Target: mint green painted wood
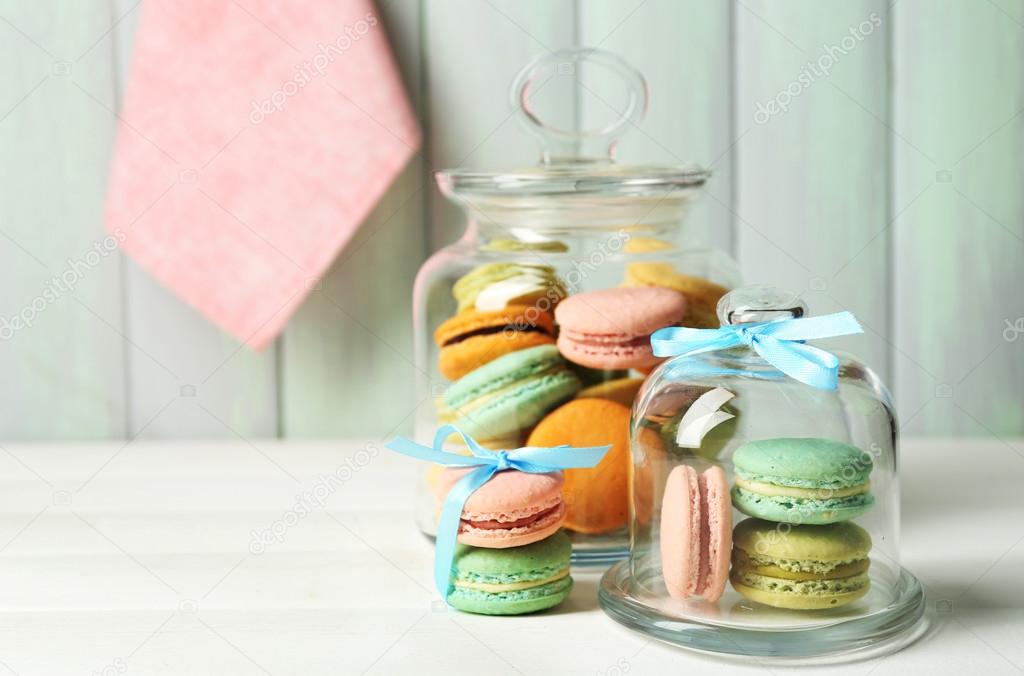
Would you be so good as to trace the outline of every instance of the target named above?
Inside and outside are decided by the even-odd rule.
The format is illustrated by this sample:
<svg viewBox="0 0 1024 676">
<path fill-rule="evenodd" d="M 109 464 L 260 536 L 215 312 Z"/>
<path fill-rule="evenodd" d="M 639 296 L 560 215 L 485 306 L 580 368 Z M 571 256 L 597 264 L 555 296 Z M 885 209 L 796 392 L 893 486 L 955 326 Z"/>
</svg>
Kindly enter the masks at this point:
<svg viewBox="0 0 1024 676">
<path fill-rule="evenodd" d="M 844 309 L 854 312 L 865 327 L 866 335 L 830 340 L 828 345 L 855 353 L 887 381 L 892 340 L 889 312 L 888 159 L 888 34 L 890 27 L 886 1 L 878 0 L 833 0 L 811 4 L 758 1 L 738 2 L 735 8 L 736 34 L 736 105 L 734 115 L 736 146 L 736 218 L 738 258 L 746 281 L 773 283 L 801 294 L 816 315 Z"/>
<path fill-rule="evenodd" d="M 800 291 L 816 313 L 850 308 L 869 329 L 866 336 L 829 342 L 859 354 L 894 387 L 905 433 L 1006 436 L 1024 431 L 1024 300 L 1018 290 L 1024 287 L 1024 164 L 1024 0 L 967 3 L 921 0 L 863 0 L 819 3 L 571 0 L 512 2 L 381 0 L 379 6 L 409 89 L 424 119 L 425 145 L 290 323 L 280 343 L 261 355 L 241 349 L 116 252 L 81 264 L 104 235 L 101 218 L 116 110 L 134 38 L 136 1 L 48 2 L 0 2 L 0 173 L 0 262 L 5 272 L 0 315 L 8 321 L 41 295 L 32 327 L 12 331 L 0 320 L 0 367 L 7 380 L 0 408 L 0 438 L 57 439 L 151 437 L 367 436 L 406 431 L 414 405 L 410 308 L 412 280 L 425 255 L 459 236 L 463 216 L 435 193 L 432 170 L 454 166 L 485 168 L 534 164 L 540 153 L 507 108 L 507 84 L 523 64 L 535 55 L 580 43 L 617 51 L 646 74 L 653 96 L 647 120 L 623 139 L 618 156 L 626 162 L 698 161 L 716 172 L 691 220 L 695 236 L 736 253 L 748 281 L 769 281 Z M 565 124 L 588 124 L 601 115 L 604 104 L 560 77 L 534 100 L 541 112 Z M 47 280 L 75 265 L 74 292 L 48 292 Z M 839 55 L 828 76 L 809 75 L 804 65 L 827 54 Z M 847 50 L 841 42 L 865 20 L 875 27 Z M 772 113 L 764 106 L 792 86 L 785 112 Z"/>
<path fill-rule="evenodd" d="M 895 298 L 895 340 L 900 349 L 915 356 L 913 361 L 897 361 L 896 386 L 901 413 L 908 433 L 982 436 L 1019 434 L 1024 424 L 1024 335 L 1017 327 L 1024 328 L 1024 173 L 1024 2 L 1007 0 L 971 3 L 904 0 L 895 6 L 895 117 L 893 209 L 901 214 L 894 226 Z"/>
<path fill-rule="evenodd" d="M 280 396 L 281 434 L 291 437 L 308 437 L 385 435 L 408 431 L 414 405 L 412 384 L 416 376 L 412 362 L 411 291 L 415 274 L 426 253 L 425 175 L 421 152 L 414 157 L 339 257 L 327 275 L 290 322 L 281 340 Z M 414 0 L 393 0 L 377 4 L 413 103 L 420 110 L 421 57 L 419 4 Z"/>
<path fill-rule="evenodd" d="M 522 67 L 536 56 L 576 45 L 576 4 L 571 0 L 486 1 L 467 0 L 424 3 L 426 110 L 429 134 L 428 165 L 431 173 L 439 169 L 457 167 L 488 169 L 536 165 L 540 158 L 539 146 L 512 115 L 508 100 L 509 85 Z M 571 77 L 554 77 L 537 89 L 532 101 L 538 112 L 560 125 L 574 124 L 576 91 Z M 431 218 L 429 243 L 433 250 L 458 238 L 464 227 L 463 215 L 440 196 L 429 179 L 427 187 Z"/>
<path fill-rule="evenodd" d="M 20 330 L 0 322 L 0 370 L 5 376 L 0 398 L 0 437 L 32 439 L 99 439 L 124 435 L 126 406 L 120 260 L 118 254 L 103 249 L 105 235 L 101 222 L 103 191 L 114 125 L 112 115 L 92 98 L 111 100 L 115 78 L 109 46 L 90 47 L 110 26 L 107 3 L 66 3 L 54 2 L 0 3 L 0 121 L 0 265 L 4 271 L 0 295 L 0 315 L 6 320 L 25 311 L 32 324 Z M 64 275 L 71 286 L 59 286 L 47 280 Z M 99 244 L 102 256 L 92 249 Z"/>
<path fill-rule="evenodd" d="M 651 96 L 650 107 L 645 119 L 622 139 L 616 153 L 617 160 L 630 163 L 685 164 L 694 162 L 711 169 L 713 174 L 706 188 L 710 195 L 698 200 L 687 222 L 691 240 L 729 251 L 732 243 L 732 183 L 731 74 L 730 3 L 710 3 L 697 0 L 592 0 L 579 4 L 579 44 L 613 51 L 641 71 L 647 80 Z M 608 119 L 615 102 L 583 85 L 579 94 L 582 124 L 588 129 Z"/>
</svg>

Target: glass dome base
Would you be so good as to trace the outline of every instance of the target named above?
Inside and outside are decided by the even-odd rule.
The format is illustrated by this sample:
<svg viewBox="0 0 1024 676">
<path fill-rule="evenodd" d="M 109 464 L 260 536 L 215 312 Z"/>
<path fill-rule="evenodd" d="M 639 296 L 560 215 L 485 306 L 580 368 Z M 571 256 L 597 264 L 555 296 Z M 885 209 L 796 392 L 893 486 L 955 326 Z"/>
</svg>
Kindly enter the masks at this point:
<svg viewBox="0 0 1024 676">
<path fill-rule="evenodd" d="M 804 614 L 806 621 L 786 625 L 744 626 L 715 619 L 713 612 L 701 612 L 699 605 L 691 612 L 683 611 L 685 604 L 662 598 L 641 588 L 631 576 L 629 561 L 620 561 L 604 574 L 599 589 L 599 602 L 605 612 L 614 620 L 631 629 L 665 642 L 696 651 L 725 655 L 760 659 L 767 658 L 797 661 L 846 661 L 875 657 L 896 651 L 920 637 L 926 628 L 925 623 L 919 623 L 924 612 L 924 594 L 919 580 L 905 568 L 900 568 L 894 596 L 890 603 L 869 613 L 843 616 L 824 612 Z M 709 604 L 699 603 L 706 609 L 711 608 Z M 674 605 L 680 612 L 673 612 Z"/>
</svg>

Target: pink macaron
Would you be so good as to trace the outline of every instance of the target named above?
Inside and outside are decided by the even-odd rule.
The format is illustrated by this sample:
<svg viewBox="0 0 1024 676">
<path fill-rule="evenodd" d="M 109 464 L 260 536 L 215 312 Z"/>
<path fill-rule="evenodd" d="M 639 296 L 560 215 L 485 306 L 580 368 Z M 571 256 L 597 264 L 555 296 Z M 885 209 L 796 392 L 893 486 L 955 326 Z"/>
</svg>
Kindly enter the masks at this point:
<svg viewBox="0 0 1024 676">
<path fill-rule="evenodd" d="M 458 541 L 471 546 L 491 548 L 505 548 L 526 545 L 546 538 L 558 530 L 565 520 L 566 510 L 561 491 L 564 480 L 562 472 L 538 474 L 507 470 L 497 473 L 469 497 L 464 506 L 461 518 Z M 448 468 L 443 471 L 437 483 L 436 494 L 441 502 L 457 481 L 475 468 Z"/>
<path fill-rule="evenodd" d="M 732 543 L 731 510 L 728 482 L 721 468 L 714 466 L 700 474 L 693 467 L 682 465 L 672 470 L 666 482 L 663 498 L 660 529 L 660 536 L 663 577 L 669 593 L 673 598 L 684 599 L 694 596 L 701 596 L 709 602 L 716 602 L 723 594 L 728 576 Z"/>
<path fill-rule="evenodd" d="M 560 329 L 557 345 L 564 358 L 590 368 L 603 369 L 647 368 L 656 364 L 661 360 L 653 355 L 650 343 L 650 335 L 658 329 L 679 323 L 685 313 L 686 303 L 685 297 L 673 290 L 659 287 L 625 287 L 600 290 L 573 295 L 561 302 L 555 310 L 555 317 Z"/>
</svg>

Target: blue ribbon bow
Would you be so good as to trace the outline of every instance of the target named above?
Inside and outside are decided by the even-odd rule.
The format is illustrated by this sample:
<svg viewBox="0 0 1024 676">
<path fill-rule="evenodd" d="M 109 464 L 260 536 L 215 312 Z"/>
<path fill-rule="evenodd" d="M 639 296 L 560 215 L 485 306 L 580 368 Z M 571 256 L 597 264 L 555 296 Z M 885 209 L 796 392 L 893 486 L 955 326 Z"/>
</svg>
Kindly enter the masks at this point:
<svg viewBox="0 0 1024 676">
<path fill-rule="evenodd" d="M 688 356 L 700 353 L 727 349 L 743 345 L 751 347 L 766 361 L 787 375 L 801 382 L 823 390 L 835 390 L 837 386 L 839 359 L 828 351 L 802 343 L 807 340 L 862 333 L 863 330 L 851 312 L 841 312 L 817 317 L 787 318 L 764 322 L 723 326 L 718 329 L 697 329 L 681 327 L 669 327 L 658 330 L 650 337 L 654 355 L 661 357 Z"/>
<path fill-rule="evenodd" d="M 573 447 L 566 445 L 554 447 L 526 447 L 513 450 L 492 451 L 482 447 L 473 439 L 454 425 L 443 425 L 436 433 L 431 447 L 424 446 L 402 437 L 396 437 L 384 446 L 389 449 L 408 456 L 448 466 L 477 468 L 459 479 L 452 488 L 445 499 L 437 529 L 434 574 L 435 583 L 443 599 L 447 599 L 457 539 L 463 508 L 469 497 L 499 471 L 516 470 L 528 473 L 546 473 L 572 468 L 589 468 L 597 465 L 611 446 L 589 447 Z M 443 443 L 451 434 L 460 434 L 473 456 L 443 451 Z"/>
</svg>

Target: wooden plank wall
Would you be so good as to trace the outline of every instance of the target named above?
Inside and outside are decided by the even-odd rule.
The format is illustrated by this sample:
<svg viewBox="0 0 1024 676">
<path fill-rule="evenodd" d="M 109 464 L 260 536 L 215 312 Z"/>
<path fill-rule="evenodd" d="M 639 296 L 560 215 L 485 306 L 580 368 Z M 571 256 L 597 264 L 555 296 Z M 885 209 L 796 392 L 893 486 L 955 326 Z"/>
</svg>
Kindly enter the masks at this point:
<svg viewBox="0 0 1024 676">
<path fill-rule="evenodd" d="M 979 436 L 1020 434 L 1024 426 L 1024 331 L 1024 256 L 1024 1 L 977 2 L 910 0 L 895 4 L 894 75 L 894 172 L 892 188 L 894 219 L 893 343 L 914 358 L 898 361 L 895 375 L 903 414 L 909 432 Z"/>
<path fill-rule="evenodd" d="M 620 145 L 619 158 L 632 162 L 699 162 L 715 172 L 688 225 L 693 239 L 733 252 L 748 281 L 771 281 L 801 292 L 816 313 L 850 308 L 867 328 L 867 336 L 834 342 L 862 356 L 893 388 L 907 433 L 1010 436 L 1024 433 L 1024 298 L 1024 113 L 1024 0 L 867 0 L 702 2 L 698 0 L 379 0 L 378 7 L 425 131 L 425 144 L 271 350 L 253 355 L 213 328 L 117 252 L 89 267 L 69 292 L 38 302 L 32 326 L 6 334 L 0 324 L 0 439 L 381 436 L 406 427 L 414 404 L 409 288 L 425 255 L 459 236 L 461 216 L 433 190 L 433 170 L 454 165 L 479 168 L 534 163 L 538 149 L 508 113 L 506 87 L 521 65 L 536 55 L 577 44 L 617 51 L 647 75 L 652 95 L 650 114 Z M 138 0 L 17 2 L 0 1 L 0 266 L 0 318 L 26 312 L 48 283 L 105 237 L 100 219 L 116 111 L 127 78 Z M 586 125 L 605 106 L 579 87 L 546 91 L 544 106 L 554 114 Z"/>
</svg>

